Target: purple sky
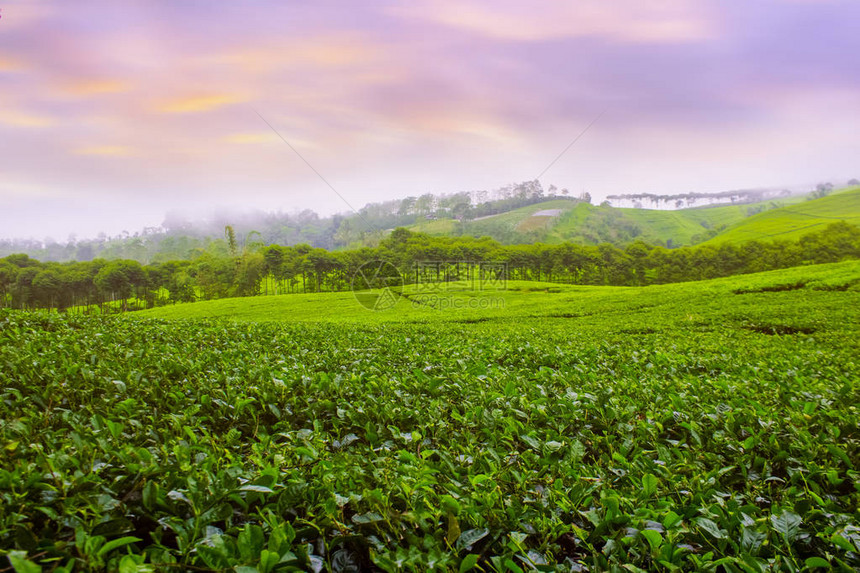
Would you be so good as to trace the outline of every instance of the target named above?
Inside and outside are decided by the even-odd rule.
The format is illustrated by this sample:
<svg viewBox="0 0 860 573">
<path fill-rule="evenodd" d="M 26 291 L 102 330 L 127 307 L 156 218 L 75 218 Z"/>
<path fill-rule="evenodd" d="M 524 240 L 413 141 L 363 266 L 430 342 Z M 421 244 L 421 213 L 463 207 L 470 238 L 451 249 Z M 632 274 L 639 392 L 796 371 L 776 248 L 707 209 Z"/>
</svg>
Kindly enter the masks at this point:
<svg viewBox="0 0 860 573">
<path fill-rule="evenodd" d="M 540 179 L 600 198 L 623 192 L 673 193 L 843 181 L 860 175 L 860 36 L 856 33 L 860 4 L 855 1 L 571 0 L 518 2 L 499 0 L 356 1 L 352 0 L 214 2 L 198 0 L 0 1 L 0 237 L 89 235 L 159 225 L 167 211 L 181 210 L 194 219 L 227 209 L 346 211 L 347 207 L 257 116 L 258 111 L 353 205 L 410 195 L 494 188 L 535 177 L 605 108 L 601 120 Z"/>
</svg>

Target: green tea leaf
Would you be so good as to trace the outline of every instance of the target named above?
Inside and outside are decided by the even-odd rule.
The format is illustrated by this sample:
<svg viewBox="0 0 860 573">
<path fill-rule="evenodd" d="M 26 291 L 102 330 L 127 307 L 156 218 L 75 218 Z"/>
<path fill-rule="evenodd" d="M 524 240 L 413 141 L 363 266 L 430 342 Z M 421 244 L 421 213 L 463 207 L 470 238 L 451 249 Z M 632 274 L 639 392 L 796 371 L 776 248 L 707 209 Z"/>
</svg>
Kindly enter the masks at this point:
<svg viewBox="0 0 860 573">
<path fill-rule="evenodd" d="M 10 551 L 7 556 L 12 567 L 16 573 L 41 573 L 42 569 L 39 565 L 27 559 L 27 552 L 23 551 Z"/>
<path fill-rule="evenodd" d="M 462 533 L 457 541 L 455 548 L 459 551 L 472 546 L 484 538 L 489 534 L 489 530 L 485 529 L 470 529 Z"/>
<path fill-rule="evenodd" d="M 656 551 L 662 543 L 662 537 L 660 533 L 656 531 L 652 530 L 643 530 L 639 533 L 646 539 L 650 546 L 652 551 Z"/>
<path fill-rule="evenodd" d="M 716 539 L 725 539 L 727 534 L 726 530 L 723 530 L 713 521 L 707 518 L 698 518 L 694 521 L 700 528 Z"/>
<path fill-rule="evenodd" d="M 102 556 L 113 550 L 126 545 L 143 541 L 140 538 L 131 536 L 126 536 L 108 541 L 98 549 L 97 555 Z"/>
<path fill-rule="evenodd" d="M 643 493 L 645 497 L 649 497 L 653 495 L 656 491 L 659 484 L 659 479 L 654 475 L 649 473 L 642 477 L 642 483 Z"/>
<path fill-rule="evenodd" d="M 469 554 L 462 560 L 459 566 L 459 573 L 464 573 L 473 569 L 476 565 L 478 561 L 478 554 Z"/>
<path fill-rule="evenodd" d="M 799 533 L 802 520 L 797 514 L 785 510 L 777 515 L 772 515 L 770 519 L 775 530 L 783 536 L 788 543 L 792 543 L 797 537 Z"/>
<path fill-rule="evenodd" d="M 823 568 L 830 570 L 831 566 L 830 562 L 820 557 L 809 557 L 804 562 L 805 566 L 809 569 Z"/>
</svg>

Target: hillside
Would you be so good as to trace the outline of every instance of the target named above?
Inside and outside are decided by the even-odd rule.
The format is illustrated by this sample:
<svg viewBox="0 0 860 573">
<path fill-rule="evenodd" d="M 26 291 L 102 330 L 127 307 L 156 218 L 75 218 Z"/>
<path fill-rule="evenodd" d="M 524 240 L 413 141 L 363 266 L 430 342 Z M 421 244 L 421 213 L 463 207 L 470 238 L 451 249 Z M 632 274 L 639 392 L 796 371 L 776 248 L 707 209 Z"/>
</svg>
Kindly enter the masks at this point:
<svg viewBox="0 0 860 573">
<path fill-rule="evenodd" d="M 740 243 L 751 240 L 796 239 L 808 233 L 817 231 L 836 221 L 844 221 L 854 224 L 860 224 L 860 187 L 852 187 L 815 200 L 801 202 L 793 205 L 759 213 L 736 223 L 707 242 L 707 244 Z"/>
<path fill-rule="evenodd" d="M 724 228 L 737 224 L 755 213 L 805 202 L 805 196 L 792 196 L 758 203 L 670 210 L 622 208 L 565 200 L 546 201 L 500 214 L 462 222 L 451 219 L 437 219 L 416 224 L 409 229 L 437 236 L 457 234 L 479 237 L 487 236 L 506 244 L 541 242 L 553 244 L 567 241 L 582 244 L 610 243 L 622 246 L 636 240 L 673 247 L 697 244 Z"/>
</svg>

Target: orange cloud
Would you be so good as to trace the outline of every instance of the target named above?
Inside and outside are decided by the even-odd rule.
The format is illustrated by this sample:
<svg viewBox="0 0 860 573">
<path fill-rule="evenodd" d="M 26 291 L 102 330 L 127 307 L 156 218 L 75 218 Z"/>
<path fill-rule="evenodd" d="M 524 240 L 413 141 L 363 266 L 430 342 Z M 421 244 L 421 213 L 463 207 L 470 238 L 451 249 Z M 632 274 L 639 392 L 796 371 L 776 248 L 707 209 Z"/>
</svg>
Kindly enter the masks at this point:
<svg viewBox="0 0 860 573">
<path fill-rule="evenodd" d="M 164 113 L 198 113 L 211 111 L 229 105 L 245 101 L 245 98 L 234 95 L 221 94 L 219 95 L 211 95 L 187 97 L 166 102 L 157 109 Z"/>
<path fill-rule="evenodd" d="M 6 110 L 0 110 L 0 124 L 3 124 L 15 127 L 29 127 L 40 128 L 47 127 L 56 124 L 52 117 L 30 114 L 25 112 Z"/>
<path fill-rule="evenodd" d="M 498 119 L 488 114 L 481 114 L 468 110 L 423 109 L 411 105 L 409 108 L 400 110 L 388 118 L 393 121 L 393 127 L 448 138 L 474 138 L 492 141 L 494 145 L 518 146 L 524 144 L 521 135 Z"/>
<path fill-rule="evenodd" d="M 6 57 L 0 56 L 0 72 L 15 72 L 23 70 L 23 65 L 20 61 Z"/>
<path fill-rule="evenodd" d="M 239 67 L 246 71 L 254 73 L 268 72 L 278 69 L 309 68 L 316 70 L 323 68 L 344 68 L 373 63 L 385 56 L 385 50 L 374 42 L 356 35 L 344 34 L 328 34 L 315 37 L 292 40 L 281 42 L 274 46 L 263 48 L 251 48 L 243 47 L 213 56 L 210 61 L 217 64 L 226 64 Z"/>
<path fill-rule="evenodd" d="M 110 93 L 116 93 L 128 91 L 131 87 L 128 83 L 118 80 L 106 80 L 91 80 L 76 82 L 67 87 L 67 91 L 73 95 L 84 96 L 96 95 Z"/>
</svg>

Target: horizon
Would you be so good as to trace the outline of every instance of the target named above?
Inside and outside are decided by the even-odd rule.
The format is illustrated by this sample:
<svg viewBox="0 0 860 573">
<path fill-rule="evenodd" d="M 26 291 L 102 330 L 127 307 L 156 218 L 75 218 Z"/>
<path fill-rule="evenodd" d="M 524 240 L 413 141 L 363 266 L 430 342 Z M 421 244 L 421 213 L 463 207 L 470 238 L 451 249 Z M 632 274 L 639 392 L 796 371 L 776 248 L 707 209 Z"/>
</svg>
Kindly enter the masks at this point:
<svg viewBox="0 0 860 573">
<path fill-rule="evenodd" d="M 430 0 L 419 5 L 386 1 L 357 9 L 343 1 L 283 5 L 262 0 L 251 5 L 150 2 L 118 6 L 95 0 L 68 7 L 55 0 L 32 2 L 14 0 L 0 4 L 0 238 L 91 237 L 159 226 L 169 211 L 182 212 L 195 221 L 224 211 L 345 213 L 364 204 L 420 195 L 495 188 L 540 176 L 542 185 L 590 192 L 596 204 L 611 194 L 648 193 L 663 195 L 796 186 L 860 178 L 857 106 L 860 101 L 860 72 L 852 60 L 860 42 L 850 23 L 860 17 L 860 6 L 850 2 L 768 1 L 743 6 L 674 0 L 659 5 L 539 2 L 526 8 L 510 2 Z"/>
<path fill-rule="evenodd" d="M 229 212 L 215 209 L 204 216 L 196 217 L 190 213 L 175 211 L 166 212 L 160 223 L 129 229 L 123 229 L 112 235 L 103 231 L 90 236 L 80 236 L 73 232 L 65 239 L 58 239 L 52 236 L 38 237 L 0 237 L 0 242 L 38 243 L 42 246 L 80 244 L 98 241 L 109 241 L 120 240 L 126 237 L 145 237 L 159 234 L 182 235 L 175 228 L 185 226 L 189 235 L 209 237 L 220 234 L 224 226 L 247 228 L 254 225 L 266 225 L 266 218 L 296 219 L 309 212 L 324 221 L 338 217 L 346 219 L 355 216 L 364 218 L 359 212 L 368 207 L 389 202 L 401 202 L 409 196 L 364 204 L 356 212 L 348 209 L 326 213 L 319 213 L 310 209 L 287 211 L 246 210 Z M 556 189 L 554 195 L 547 195 L 543 200 L 533 204 L 551 203 L 560 199 L 566 199 L 575 202 L 583 201 L 596 206 L 601 205 L 604 201 L 613 209 L 645 211 L 676 211 L 704 209 L 734 205 L 753 205 L 785 197 L 808 196 L 816 190 L 809 185 L 795 186 L 777 186 L 703 193 L 693 192 L 673 195 L 663 194 L 658 195 L 633 193 L 608 196 L 599 201 L 584 199 L 573 194 L 561 195 L 568 189 Z M 722 199 L 718 202 L 709 202 L 702 204 L 686 204 L 679 207 L 667 202 L 664 206 L 636 204 L 638 199 L 655 198 L 676 198 L 682 196 L 694 197 L 699 200 Z M 744 195 L 748 193 L 765 193 L 765 197 L 760 200 L 745 199 L 737 201 L 725 197 L 730 194 Z M 853 179 L 833 186 L 830 182 L 831 191 L 838 192 L 856 187 Z M 476 199 L 477 191 L 469 191 L 472 205 L 489 204 L 501 200 L 490 198 L 483 202 Z M 433 195 L 439 199 L 455 196 L 456 192 Z M 386 232 L 393 231 L 392 227 L 369 230 Z M 503 215 L 503 213 L 479 217 L 484 219 Z M 423 220 L 423 216 L 416 216 L 416 221 Z"/>
</svg>

